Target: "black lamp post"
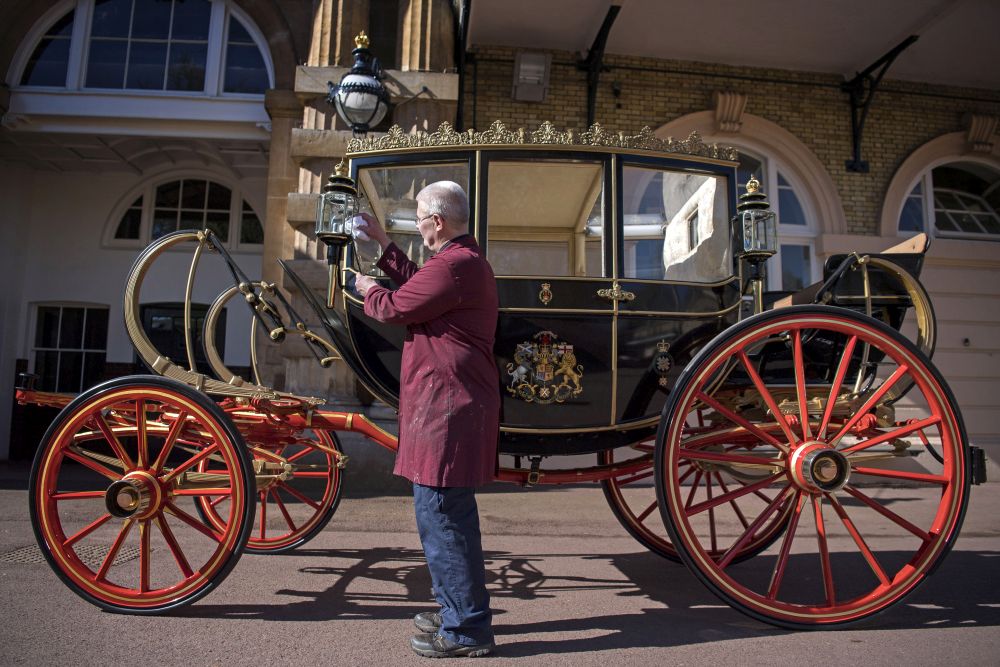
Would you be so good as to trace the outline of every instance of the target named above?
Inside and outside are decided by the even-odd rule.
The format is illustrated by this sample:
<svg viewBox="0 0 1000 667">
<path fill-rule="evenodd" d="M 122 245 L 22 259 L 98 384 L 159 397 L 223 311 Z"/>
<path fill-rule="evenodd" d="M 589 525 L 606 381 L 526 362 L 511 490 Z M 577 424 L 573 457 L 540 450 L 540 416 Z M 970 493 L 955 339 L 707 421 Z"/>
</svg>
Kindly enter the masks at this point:
<svg viewBox="0 0 1000 667">
<path fill-rule="evenodd" d="M 737 242 L 737 256 L 749 265 L 749 280 L 754 302 L 754 310 L 758 313 L 763 311 L 764 263 L 777 252 L 777 218 L 775 213 L 771 210 L 765 193 L 760 190 L 760 182 L 752 175 L 746 185 L 746 193 L 740 196 L 736 214 L 732 221 Z"/>
<path fill-rule="evenodd" d="M 355 61 L 353 67 L 343 76 L 338 85 L 328 81 L 327 102 L 335 106 L 338 114 L 352 129 L 355 134 L 365 134 L 373 127 L 379 124 L 388 110 L 389 96 L 381 81 L 385 76 L 378 60 L 369 50 L 369 37 L 362 31 L 355 39 L 356 48 L 352 51 Z"/>
</svg>

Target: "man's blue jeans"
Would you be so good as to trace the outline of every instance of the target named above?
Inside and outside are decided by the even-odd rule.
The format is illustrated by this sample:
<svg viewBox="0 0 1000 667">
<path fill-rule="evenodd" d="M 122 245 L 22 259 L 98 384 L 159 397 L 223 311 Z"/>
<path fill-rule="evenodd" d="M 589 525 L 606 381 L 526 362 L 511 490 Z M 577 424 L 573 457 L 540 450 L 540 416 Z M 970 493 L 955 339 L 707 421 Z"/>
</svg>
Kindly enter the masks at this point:
<svg viewBox="0 0 1000 667">
<path fill-rule="evenodd" d="M 482 550 L 478 511 L 473 487 L 436 487 L 414 484 L 414 501 L 417 525 L 431 577 L 435 598 L 440 605 L 442 624 L 438 634 L 449 640 L 464 645 L 486 644 L 493 641 L 489 595 L 485 586 L 485 568 Z"/>
</svg>

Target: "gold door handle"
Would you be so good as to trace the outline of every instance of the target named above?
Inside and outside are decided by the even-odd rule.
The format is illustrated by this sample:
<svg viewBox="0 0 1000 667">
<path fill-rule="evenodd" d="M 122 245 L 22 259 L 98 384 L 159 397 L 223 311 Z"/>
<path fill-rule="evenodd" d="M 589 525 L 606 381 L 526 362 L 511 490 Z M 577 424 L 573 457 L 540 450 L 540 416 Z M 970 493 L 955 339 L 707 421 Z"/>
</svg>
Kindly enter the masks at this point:
<svg viewBox="0 0 1000 667">
<path fill-rule="evenodd" d="M 622 290 L 618 283 L 614 283 L 613 288 L 609 289 L 600 289 L 596 292 L 598 296 L 604 298 L 614 301 L 631 301 L 635 299 L 635 294 L 628 291 Z"/>
</svg>

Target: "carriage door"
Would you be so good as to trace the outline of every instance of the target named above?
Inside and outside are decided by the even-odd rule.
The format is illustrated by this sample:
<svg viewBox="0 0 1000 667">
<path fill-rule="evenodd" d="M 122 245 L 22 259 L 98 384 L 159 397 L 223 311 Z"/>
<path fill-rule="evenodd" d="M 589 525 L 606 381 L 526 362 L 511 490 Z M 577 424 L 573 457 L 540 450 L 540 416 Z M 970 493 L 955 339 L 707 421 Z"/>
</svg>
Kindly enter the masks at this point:
<svg viewBox="0 0 1000 667">
<path fill-rule="evenodd" d="M 552 155 L 499 152 L 483 154 L 480 206 L 480 221 L 485 223 L 487 255 L 497 277 L 500 306 L 499 328 L 495 349 L 503 387 L 502 425 L 509 429 L 543 430 L 606 427 L 611 423 L 614 385 L 613 328 L 614 305 L 598 293 L 611 287 L 609 236 L 606 229 L 610 208 L 610 161 L 584 153 Z"/>
</svg>

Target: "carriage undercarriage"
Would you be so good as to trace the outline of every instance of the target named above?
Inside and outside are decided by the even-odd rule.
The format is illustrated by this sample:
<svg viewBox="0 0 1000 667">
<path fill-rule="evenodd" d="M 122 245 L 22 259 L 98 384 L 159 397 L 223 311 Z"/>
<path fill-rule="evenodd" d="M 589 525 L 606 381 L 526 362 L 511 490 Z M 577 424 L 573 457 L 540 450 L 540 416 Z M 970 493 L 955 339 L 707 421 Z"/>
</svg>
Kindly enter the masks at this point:
<svg viewBox="0 0 1000 667">
<path fill-rule="evenodd" d="M 584 432 L 590 439 L 576 450 L 595 456 L 591 466 L 559 467 L 561 457 L 516 440 L 523 428 L 508 428 L 515 466 L 498 468 L 496 480 L 527 485 L 601 483 L 612 511 L 629 533 L 650 551 L 687 564 L 714 593 L 739 610 L 766 622 L 790 628 L 828 627 L 858 621 L 893 605 L 927 578 L 955 542 L 978 470 L 954 397 L 928 357 L 933 350 L 933 314 L 916 278 L 884 256 L 846 258 L 812 296 L 816 304 L 773 308 L 701 336 L 667 378 L 662 344 L 637 386 L 659 385 L 654 415 Z M 190 352 L 187 369 L 160 355 L 135 318 L 142 281 L 150 264 L 167 248 L 191 242 L 196 248 L 186 291 L 188 303 L 196 265 L 203 252 L 220 254 L 233 271 L 235 285 L 218 296 L 205 325 L 235 296 L 248 301 L 257 327 L 273 342 L 297 334 L 315 350 L 319 364 L 346 363 L 377 396 L 393 398 L 365 355 L 353 353 L 356 331 L 329 311 L 340 289 L 349 315 L 349 265 L 335 258 L 326 310 L 290 270 L 288 276 L 321 325 L 314 332 L 277 287 L 244 276 L 209 232 L 178 232 L 158 240 L 138 258 L 126 287 L 126 325 L 138 353 L 158 375 L 120 377 L 73 398 L 20 387 L 17 400 L 63 408 L 39 447 L 31 478 L 31 514 L 38 542 L 54 570 L 71 589 L 90 602 L 111 611 L 150 615 L 192 603 L 219 586 L 243 553 L 280 553 L 303 545 L 318 534 L 336 512 L 349 464 L 337 436 L 351 431 L 393 452 L 397 439 L 362 414 L 325 409 L 319 399 L 278 392 L 233 374 L 209 343 L 206 351 L 215 379 L 197 372 Z M 904 511 L 893 507 L 884 491 L 903 485 L 918 501 Z M 914 342 L 897 331 L 908 306 L 918 315 Z M 873 294 L 870 266 L 894 286 L 888 295 Z M 837 293 L 846 276 L 863 277 L 862 289 Z M 561 403 L 582 385 L 570 367 Z M 857 528 L 863 512 L 878 528 L 864 534 Z M 571 429 L 542 429 L 550 440 Z M 510 400 L 538 399 L 513 389 Z M 121 558 L 125 549 L 138 550 L 138 559 Z M 82 520 L 80 506 L 93 510 Z"/>
</svg>

